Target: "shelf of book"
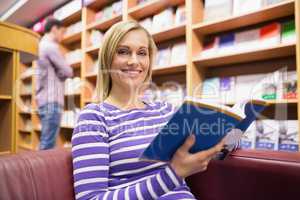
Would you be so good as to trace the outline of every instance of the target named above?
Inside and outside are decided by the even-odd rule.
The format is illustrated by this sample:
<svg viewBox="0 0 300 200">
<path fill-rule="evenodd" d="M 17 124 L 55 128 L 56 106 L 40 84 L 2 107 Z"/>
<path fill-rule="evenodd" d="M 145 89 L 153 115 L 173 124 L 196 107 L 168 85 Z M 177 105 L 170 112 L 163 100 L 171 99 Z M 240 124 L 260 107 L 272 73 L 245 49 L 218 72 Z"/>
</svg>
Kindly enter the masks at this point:
<svg viewBox="0 0 300 200">
<path fill-rule="evenodd" d="M 134 3 L 129 4 L 128 15 L 134 18 L 135 19 L 141 19 L 150 15 L 156 14 L 157 13 L 171 6 L 175 6 L 179 5 L 184 4 L 185 0 L 162 0 L 164 1 L 158 0 L 151 0 L 151 1 L 143 3 L 139 5 L 135 5 Z"/>
<path fill-rule="evenodd" d="M 65 129 L 74 129 L 74 127 L 72 126 L 60 126 L 60 128 Z"/>
<path fill-rule="evenodd" d="M 106 19 L 102 21 L 101 20 L 99 21 L 92 22 L 92 23 L 87 25 L 87 28 L 88 30 L 93 29 L 97 29 L 103 31 L 107 30 L 110 27 L 114 24 L 122 20 L 122 16 L 121 14 L 119 15 L 113 15 L 111 18 L 107 19 Z"/>
<path fill-rule="evenodd" d="M 224 19 L 220 20 L 211 21 L 205 22 L 201 22 L 193 25 L 192 28 L 194 31 L 202 35 L 214 34 L 217 33 L 248 26 L 273 20 L 293 15 L 294 11 L 295 0 L 287 0 L 289 1 L 284 1 L 280 3 L 268 6 L 265 7 L 257 11 L 254 11 L 247 13 L 235 16 L 228 17 Z"/>
<path fill-rule="evenodd" d="M 11 152 L 9 151 L 1 151 L 0 154 L 0 156 L 11 154 Z"/>
<path fill-rule="evenodd" d="M 102 1 L 97 0 L 93 0 L 93 1 L 86 5 L 85 5 L 86 7 L 91 9 L 94 10 L 98 10 L 102 8 L 112 2 L 110 1 L 112 0 L 100 0 Z"/>
<path fill-rule="evenodd" d="M 8 95 L 0 95 L 0 100 L 11 100 L 12 98 L 12 96 Z"/>
<path fill-rule="evenodd" d="M 69 16 L 61 20 L 63 24 L 63 25 L 67 26 L 74 23 L 79 21 L 81 18 L 81 10 L 77 11 L 73 13 Z"/>
<path fill-rule="evenodd" d="M 19 143 L 21 144 L 17 145 L 21 148 L 28 150 L 33 150 L 33 149 L 32 145 L 26 144 Z"/>
<path fill-rule="evenodd" d="M 177 40 L 178 37 L 186 39 L 187 48 L 186 63 L 177 65 L 167 65 L 159 68 L 153 69 L 153 81 L 157 81 L 157 85 L 161 85 L 166 81 L 176 81 L 186 84 L 186 89 L 188 94 L 193 94 L 193 89 L 198 85 L 203 83 L 210 70 L 228 66 L 232 64 L 234 67 L 240 63 L 251 63 L 257 61 L 274 60 L 275 65 L 278 58 L 293 57 L 297 57 L 297 70 L 298 78 L 300 78 L 300 73 L 299 69 L 300 63 L 300 49 L 299 40 L 295 43 L 274 45 L 259 49 L 255 49 L 244 51 L 239 51 L 238 53 L 216 54 L 210 57 L 198 57 L 204 45 L 203 38 L 209 35 L 216 35 L 231 30 L 257 26 L 270 21 L 276 21 L 281 22 L 281 19 L 292 18 L 295 14 L 297 33 L 299 36 L 299 15 L 296 11 L 300 12 L 299 2 L 293 0 L 289 0 L 263 7 L 259 10 L 211 21 L 203 22 L 203 16 L 204 12 L 203 1 L 183 0 L 153 0 L 137 5 L 137 0 L 127 0 L 123 1 L 122 15 L 114 15 L 110 18 L 101 20 L 101 18 L 96 20 L 97 16 L 101 16 L 101 12 L 113 2 L 106 0 L 101 1 L 95 0 L 81 10 L 81 14 L 76 13 L 65 19 L 64 24 L 69 25 L 78 22 L 82 15 L 83 32 L 77 35 L 71 37 L 67 37 L 65 44 L 70 46 L 72 50 L 74 45 L 80 46 L 84 54 L 82 61 L 76 65 L 80 70 L 79 75 L 83 81 L 87 82 L 95 88 L 96 84 L 97 75 L 90 70 L 97 59 L 100 46 L 91 46 L 90 33 L 96 29 L 104 33 L 110 26 L 119 21 L 130 19 L 140 21 L 147 17 L 151 17 L 168 8 L 184 5 L 187 17 L 185 25 L 178 25 L 152 34 L 157 46 L 161 47 L 163 43 L 171 43 Z M 269 100 L 270 105 L 283 104 L 287 104 L 294 109 L 294 105 L 298 105 L 299 100 L 294 99 L 288 100 Z M 85 104 L 95 102 L 91 97 L 91 94 L 85 94 L 83 91 L 80 95 L 80 107 L 82 108 Z M 74 127 L 62 126 L 63 132 L 67 132 Z M 63 145 L 69 140 L 64 137 L 63 141 L 59 142 L 59 146 Z M 236 71 L 240 71 L 241 68 L 236 67 Z M 297 88 L 300 92 L 299 80 Z M 254 68 L 250 73 L 256 73 Z M 76 38 L 74 41 L 72 37 Z"/>
<path fill-rule="evenodd" d="M 98 54 L 100 47 L 100 45 L 96 46 L 90 46 L 85 49 L 84 52 L 89 54 L 96 55 Z"/>
<path fill-rule="evenodd" d="M 205 57 L 201 58 L 201 56 L 195 57 L 193 60 L 194 63 L 202 67 L 217 67 L 217 66 L 233 64 L 242 63 L 253 61 L 267 60 L 269 59 L 285 57 L 293 55 L 295 55 L 296 49 L 296 45 L 294 44 L 278 44 L 280 45 L 275 45 L 264 48 L 255 49 L 247 51 L 238 51 L 238 53 L 233 53 L 223 54 L 216 56 Z"/>
<path fill-rule="evenodd" d="M 186 26 L 185 24 L 181 24 L 174 27 L 172 27 L 168 29 L 157 32 L 152 33 L 152 36 L 155 42 L 158 43 L 168 40 L 169 40 L 182 36 L 186 35 L 185 34 Z"/>
<path fill-rule="evenodd" d="M 153 67 L 153 69 L 152 74 L 155 75 L 171 74 L 176 73 L 182 73 L 180 72 L 184 73 L 186 69 L 186 64 L 176 64 L 178 65 L 173 65 L 161 67 Z"/>
<path fill-rule="evenodd" d="M 79 42 L 81 39 L 81 32 L 78 32 L 70 35 L 66 35 L 61 42 L 63 45 L 67 45 L 71 44 L 75 42 Z"/>
<path fill-rule="evenodd" d="M 76 69 L 81 67 L 81 61 L 77 62 L 75 62 L 69 65 L 73 68 Z"/>
</svg>

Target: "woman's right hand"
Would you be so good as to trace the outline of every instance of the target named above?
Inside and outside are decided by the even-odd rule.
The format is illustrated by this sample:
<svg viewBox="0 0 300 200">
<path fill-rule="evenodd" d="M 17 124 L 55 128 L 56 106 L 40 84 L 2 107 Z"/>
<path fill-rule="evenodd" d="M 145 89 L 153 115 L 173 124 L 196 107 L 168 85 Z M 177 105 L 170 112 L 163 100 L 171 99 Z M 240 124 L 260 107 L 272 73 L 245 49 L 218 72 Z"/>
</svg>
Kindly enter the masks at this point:
<svg viewBox="0 0 300 200">
<path fill-rule="evenodd" d="M 201 172 L 206 170 L 210 160 L 219 152 L 221 151 L 224 145 L 224 141 L 223 140 L 215 146 L 207 150 L 201 151 L 193 154 L 189 153 L 190 148 L 192 147 L 195 142 L 195 135 L 191 134 L 186 140 L 184 144 L 176 151 L 171 160 L 170 165 L 178 176 L 184 178 L 196 173 Z"/>
</svg>

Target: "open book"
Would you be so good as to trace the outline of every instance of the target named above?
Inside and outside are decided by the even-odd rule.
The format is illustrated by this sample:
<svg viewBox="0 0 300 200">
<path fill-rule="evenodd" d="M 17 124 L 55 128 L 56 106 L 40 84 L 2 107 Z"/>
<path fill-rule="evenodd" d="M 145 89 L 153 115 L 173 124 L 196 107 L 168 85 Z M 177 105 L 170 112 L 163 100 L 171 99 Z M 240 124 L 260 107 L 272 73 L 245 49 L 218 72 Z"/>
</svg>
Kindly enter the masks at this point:
<svg viewBox="0 0 300 200">
<path fill-rule="evenodd" d="M 140 157 L 142 159 L 164 161 L 169 161 L 178 148 L 182 145 L 190 134 L 196 134 L 196 140 L 194 145 L 190 150 L 191 154 L 199 151 L 208 149 L 214 146 L 222 140 L 226 135 L 225 142 L 227 146 L 232 148 L 241 138 L 242 134 L 266 107 L 267 105 L 266 101 L 256 100 L 246 100 L 238 103 L 231 107 L 222 105 L 218 105 L 187 97 L 180 107 L 171 118 L 167 124 L 161 129 L 159 133 L 145 150 Z"/>
</svg>

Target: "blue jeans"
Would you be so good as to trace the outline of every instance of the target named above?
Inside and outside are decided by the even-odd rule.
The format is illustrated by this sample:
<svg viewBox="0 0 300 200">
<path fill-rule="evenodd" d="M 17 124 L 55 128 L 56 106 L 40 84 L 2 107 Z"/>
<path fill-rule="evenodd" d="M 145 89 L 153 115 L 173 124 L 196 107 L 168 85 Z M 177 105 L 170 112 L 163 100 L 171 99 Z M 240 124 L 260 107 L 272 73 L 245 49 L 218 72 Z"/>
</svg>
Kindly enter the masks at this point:
<svg viewBox="0 0 300 200">
<path fill-rule="evenodd" d="M 56 142 L 56 137 L 59 131 L 61 118 L 62 112 L 62 106 L 57 103 L 49 103 L 39 107 L 39 114 L 42 127 L 41 134 L 40 142 L 40 146 L 39 149 L 42 150 L 50 149 L 54 147 Z"/>
</svg>

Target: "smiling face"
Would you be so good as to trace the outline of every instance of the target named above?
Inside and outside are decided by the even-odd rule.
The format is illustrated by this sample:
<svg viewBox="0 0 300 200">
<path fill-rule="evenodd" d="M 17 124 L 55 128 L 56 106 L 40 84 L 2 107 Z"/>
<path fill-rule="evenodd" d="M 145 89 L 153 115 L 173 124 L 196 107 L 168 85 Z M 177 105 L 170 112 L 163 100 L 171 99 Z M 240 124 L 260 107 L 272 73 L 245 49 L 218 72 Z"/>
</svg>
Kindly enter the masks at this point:
<svg viewBox="0 0 300 200">
<path fill-rule="evenodd" d="M 149 44 L 149 40 L 146 33 L 140 29 L 136 29 L 130 31 L 122 38 L 117 47 L 112 60 L 110 76 L 112 81 L 112 88 L 118 88 L 118 91 L 125 89 L 127 92 L 129 88 L 135 92 L 144 82 L 150 69 Z"/>
</svg>

